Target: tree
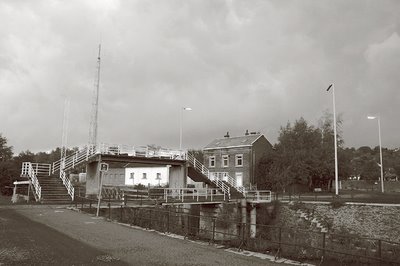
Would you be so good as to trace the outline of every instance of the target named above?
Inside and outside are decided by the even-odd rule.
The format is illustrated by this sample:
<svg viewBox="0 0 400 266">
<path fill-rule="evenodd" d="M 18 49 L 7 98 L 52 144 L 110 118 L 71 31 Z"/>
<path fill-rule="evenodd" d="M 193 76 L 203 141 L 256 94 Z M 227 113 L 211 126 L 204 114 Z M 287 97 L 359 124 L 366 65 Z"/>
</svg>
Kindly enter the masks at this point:
<svg viewBox="0 0 400 266">
<path fill-rule="evenodd" d="M 5 137 L 4 138 L 0 132 L 0 161 L 6 161 L 11 159 L 13 155 L 12 148 L 12 146 L 8 146 L 7 144 L 7 140 Z"/>
<path fill-rule="evenodd" d="M 0 134 L 0 193 L 3 194 L 10 195 L 12 191 L 8 187 L 12 186 L 13 179 L 13 175 L 14 177 L 16 173 L 15 169 L 16 170 L 12 161 L 11 161 L 13 154 L 12 150 L 12 146 L 8 146 L 7 143 L 7 139 Z"/>
<path fill-rule="evenodd" d="M 303 118 L 296 120 L 294 124 L 288 122 L 285 127 L 281 127 L 278 139 L 278 143 L 274 146 L 274 152 L 262 159 L 257 170 L 259 175 L 263 176 L 266 181 L 260 186 L 266 188 L 282 190 L 288 185 L 295 184 L 306 186 L 311 190 L 316 187 L 323 188 L 329 188 L 330 181 L 334 178 L 334 135 L 332 114 L 324 113 L 319 122 L 319 127 L 312 126 Z M 348 160 L 349 154 L 343 152 L 343 141 L 340 128 L 341 120 L 339 117 L 338 122 L 338 142 L 339 152 L 338 159 L 342 162 L 338 172 L 343 176 L 347 176 L 350 171 Z"/>
</svg>

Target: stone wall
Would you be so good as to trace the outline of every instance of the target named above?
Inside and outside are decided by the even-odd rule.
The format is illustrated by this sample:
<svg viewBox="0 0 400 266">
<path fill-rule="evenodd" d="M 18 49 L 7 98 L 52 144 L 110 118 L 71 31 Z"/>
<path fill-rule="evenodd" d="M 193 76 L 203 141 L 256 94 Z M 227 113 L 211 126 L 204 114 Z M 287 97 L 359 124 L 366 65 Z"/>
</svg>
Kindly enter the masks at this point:
<svg viewBox="0 0 400 266">
<path fill-rule="evenodd" d="M 314 211 L 317 216 L 322 218 L 323 221 L 328 225 L 329 233 L 340 234 L 353 234 L 370 238 L 374 238 L 393 241 L 400 243 L 400 207 L 392 206 L 379 206 L 357 205 L 344 205 L 335 209 L 329 204 L 312 204 L 308 203 L 303 206 Z M 282 204 L 280 210 L 275 219 L 271 224 L 284 227 L 294 227 L 306 229 L 309 225 L 300 219 L 295 209 L 286 204 Z"/>
</svg>

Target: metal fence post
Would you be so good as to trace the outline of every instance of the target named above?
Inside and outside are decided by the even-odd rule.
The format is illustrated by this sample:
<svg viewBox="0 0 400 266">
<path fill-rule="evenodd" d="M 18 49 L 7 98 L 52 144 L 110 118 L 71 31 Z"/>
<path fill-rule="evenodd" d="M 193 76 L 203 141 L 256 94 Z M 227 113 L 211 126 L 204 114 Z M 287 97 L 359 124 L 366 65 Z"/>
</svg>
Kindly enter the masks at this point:
<svg viewBox="0 0 400 266">
<path fill-rule="evenodd" d="M 123 207 L 121 204 L 120 209 L 120 221 L 123 222 Z"/>
<path fill-rule="evenodd" d="M 212 226 L 212 240 L 214 243 L 215 239 L 215 235 L 216 223 L 216 219 L 214 216 Z"/>
<path fill-rule="evenodd" d="M 382 243 L 380 242 L 382 242 L 379 238 L 378 243 L 378 255 L 381 260 L 382 257 Z"/>
<path fill-rule="evenodd" d="M 167 220 L 167 232 L 170 232 L 170 210 L 168 207 Z"/>
<path fill-rule="evenodd" d="M 111 219 L 111 210 L 110 197 L 109 199 L 108 206 L 109 214 L 109 216 L 108 214 L 110 221 Z"/>
<path fill-rule="evenodd" d="M 281 247 L 282 241 L 282 227 L 279 227 L 279 250 L 281 250 L 282 246 Z"/>
<path fill-rule="evenodd" d="M 152 211 L 150 208 L 149 215 L 149 229 L 151 229 L 152 223 Z"/>
</svg>

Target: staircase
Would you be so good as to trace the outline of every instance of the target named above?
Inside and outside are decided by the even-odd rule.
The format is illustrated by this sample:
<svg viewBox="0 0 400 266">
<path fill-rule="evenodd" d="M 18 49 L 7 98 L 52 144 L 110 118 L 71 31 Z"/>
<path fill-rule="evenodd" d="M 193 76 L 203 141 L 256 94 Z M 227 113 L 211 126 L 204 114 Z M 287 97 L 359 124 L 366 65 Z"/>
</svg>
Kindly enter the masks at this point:
<svg viewBox="0 0 400 266">
<path fill-rule="evenodd" d="M 26 177 L 30 180 L 34 192 L 35 200 L 39 202 L 46 203 L 67 203 L 71 201 L 71 197 L 68 192 L 61 179 L 56 178 L 51 176 L 51 164 L 42 164 L 36 163 L 24 162 L 22 166 L 21 177 Z"/>
<path fill-rule="evenodd" d="M 193 154 L 187 153 L 187 160 L 189 164 L 188 171 L 188 176 L 195 181 L 199 182 L 203 182 L 210 185 L 215 186 L 220 189 L 223 193 L 227 195 L 229 199 L 232 198 L 243 198 L 245 192 L 243 187 L 237 187 L 235 183 L 233 178 L 226 173 L 223 174 L 210 172 L 204 165 L 193 156 Z"/>
<path fill-rule="evenodd" d="M 41 200 L 39 200 L 43 203 L 70 203 L 71 201 L 71 197 L 68 192 L 61 179 L 51 176 L 38 176 L 38 180 L 41 185 Z"/>
</svg>

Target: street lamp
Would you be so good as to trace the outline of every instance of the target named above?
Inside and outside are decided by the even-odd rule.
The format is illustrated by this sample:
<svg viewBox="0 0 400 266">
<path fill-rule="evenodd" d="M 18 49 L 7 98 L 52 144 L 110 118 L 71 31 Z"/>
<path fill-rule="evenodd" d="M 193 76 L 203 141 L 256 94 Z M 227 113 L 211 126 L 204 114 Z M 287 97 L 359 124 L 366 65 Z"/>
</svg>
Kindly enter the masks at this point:
<svg viewBox="0 0 400 266">
<path fill-rule="evenodd" d="M 183 125 L 182 127 L 183 121 L 183 111 L 192 111 L 192 108 L 188 107 L 182 107 L 180 111 L 180 139 L 179 150 L 182 150 L 182 131 Z"/>
<path fill-rule="evenodd" d="M 335 88 L 333 82 L 327 89 L 328 92 L 332 87 L 333 104 L 333 108 L 334 126 L 334 142 L 335 160 L 335 193 L 338 197 L 339 192 L 338 190 L 339 186 L 338 177 L 338 168 L 337 149 L 337 138 L 336 119 L 335 100 Z"/>
<path fill-rule="evenodd" d="M 380 159 L 381 177 L 381 189 L 382 193 L 384 193 L 384 189 L 383 174 L 383 160 L 382 151 L 381 138 L 381 134 L 380 117 L 378 116 L 368 116 L 367 118 L 371 120 L 377 119 L 378 123 L 378 129 L 379 139 L 380 155 Z"/>
</svg>

